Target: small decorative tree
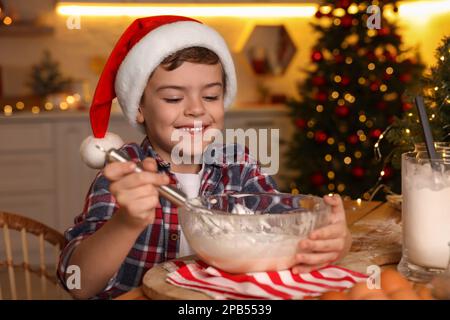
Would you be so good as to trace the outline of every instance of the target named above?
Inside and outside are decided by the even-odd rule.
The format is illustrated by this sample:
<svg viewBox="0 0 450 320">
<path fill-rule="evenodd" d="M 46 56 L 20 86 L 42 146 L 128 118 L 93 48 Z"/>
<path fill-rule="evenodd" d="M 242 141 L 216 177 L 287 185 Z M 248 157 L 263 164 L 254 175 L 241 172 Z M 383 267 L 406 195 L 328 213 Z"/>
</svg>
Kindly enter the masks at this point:
<svg viewBox="0 0 450 320">
<path fill-rule="evenodd" d="M 63 92 L 68 89 L 72 81 L 70 78 L 65 78 L 62 74 L 59 69 L 59 63 L 53 60 L 49 51 L 44 51 L 44 56 L 42 60 L 39 64 L 33 66 L 32 69 L 30 79 L 27 84 L 31 89 L 34 94 L 40 97 L 45 97 L 50 94 L 55 93 L 59 93 Z"/>
</svg>

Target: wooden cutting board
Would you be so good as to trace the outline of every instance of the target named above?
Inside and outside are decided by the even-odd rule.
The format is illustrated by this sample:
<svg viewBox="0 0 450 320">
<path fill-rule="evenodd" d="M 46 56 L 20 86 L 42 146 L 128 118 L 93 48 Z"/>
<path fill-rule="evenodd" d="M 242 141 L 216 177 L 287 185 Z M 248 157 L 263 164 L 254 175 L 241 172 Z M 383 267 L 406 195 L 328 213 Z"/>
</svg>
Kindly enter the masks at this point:
<svg viewBox="0 0 450 320">
<path fill-rule="evenodd" d="M 161 264 L 151 269 L 144 275 L 142 289 L 145 295 L 152 300 L 211 300 L 211 297 L 203 293 L 189 289 L 186 289 L 169 284 L 166 280 L 168 272 Z M 196 258 L 195 256 L 187 256 L 176 260 L 182 261 L 187 260 L 192 260 Z"/>
</svg>

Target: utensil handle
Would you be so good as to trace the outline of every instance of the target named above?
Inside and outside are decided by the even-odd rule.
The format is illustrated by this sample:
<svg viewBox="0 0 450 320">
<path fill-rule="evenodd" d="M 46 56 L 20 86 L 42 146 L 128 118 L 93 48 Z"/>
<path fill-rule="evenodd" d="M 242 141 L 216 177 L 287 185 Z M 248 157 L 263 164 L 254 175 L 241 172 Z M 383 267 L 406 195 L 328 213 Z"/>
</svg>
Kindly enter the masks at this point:
<svg viewBox="0 0 450 320">
<path fill-rule="evenodd" d="M 178 207 L 184 206 L 187 200 L 187 196 L 182 191 L 175 187 L 167 185 L 158 186 L 158 190 L 161 196 L 174 204 Z M 106 160 L 109 162 L 116 162 L 114 161 L 124 162 L 131 161 L 128 155 L 116 149 L 111 149 L 106 152 Z M 144 169 L 141 162 L 137 162 L 136 165 L 135 172 L 140 172 L 144 171 Z"/>
</svg>

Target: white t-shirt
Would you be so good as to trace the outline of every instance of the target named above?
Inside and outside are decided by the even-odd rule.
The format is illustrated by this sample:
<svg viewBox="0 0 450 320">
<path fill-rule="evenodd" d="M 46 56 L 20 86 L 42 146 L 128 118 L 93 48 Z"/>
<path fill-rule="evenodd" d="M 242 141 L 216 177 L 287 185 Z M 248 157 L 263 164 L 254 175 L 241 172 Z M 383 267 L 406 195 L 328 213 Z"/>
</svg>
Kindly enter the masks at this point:
<svg viewBox="0 0 450 320">
<path fill-rule="evenodd" d="M 180 185 L 181 189 L 187 196 L 187 198 L 194 198 L 198 196 L 201 184 L 201 179 L 203 171 L 203 167 L 199 173 L 194 174 L 190 173 L 181 173 L 173 172 L 177 179 Z M 196 254 L 189 245 L 184 234 L 181 229 L 180 245 L 179 256 L 181 257 Z"/>
</svg>

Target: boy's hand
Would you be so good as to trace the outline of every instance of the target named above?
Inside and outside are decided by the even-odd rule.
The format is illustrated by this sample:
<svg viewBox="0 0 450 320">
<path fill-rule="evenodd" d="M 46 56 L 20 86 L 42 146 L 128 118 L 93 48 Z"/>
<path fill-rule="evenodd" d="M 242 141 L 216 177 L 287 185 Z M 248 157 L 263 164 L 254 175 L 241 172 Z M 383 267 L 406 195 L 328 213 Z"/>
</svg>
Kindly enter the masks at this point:
<svg viewBox="0 0 450 320">
<path fill-rule="evenodd" d="M 350 233 L 347 227 L 345 213 L 342 200 L 338 194 L 331 196 L 324 196 L 324 201 L 331 206 L 331 224 L 311 232 L 308 238 L 299 242 L 298 251 L 296 257 L 297 264 L 291 268 L 293 273 L 307 273 L 326 266 L 342 258 L 349 251 L 352 240 Z"/>
<path fill-rule="evenodd" d="M 155 209 L 159 203 L 159 197 L 157 189 L 158 185 L 165 185 L 169 183 L 169 177 L 164 174 L 157 173 L 157 166 L 156 161 L 152 158 L 146 158 L 142 163 L 145 171 L 138 173 L 134 172 L 136 164 L 130 161 L 125 163 L 117 162 L 111 163 L 105 166 L 103 175 L 111 181 L 110 187 L 110 191 L 120 206 L 120 208 L 116 214 L 122 221 L 133 227 L 142 228 L 154 222 Z"/>
</svg>

